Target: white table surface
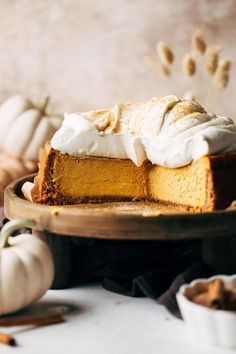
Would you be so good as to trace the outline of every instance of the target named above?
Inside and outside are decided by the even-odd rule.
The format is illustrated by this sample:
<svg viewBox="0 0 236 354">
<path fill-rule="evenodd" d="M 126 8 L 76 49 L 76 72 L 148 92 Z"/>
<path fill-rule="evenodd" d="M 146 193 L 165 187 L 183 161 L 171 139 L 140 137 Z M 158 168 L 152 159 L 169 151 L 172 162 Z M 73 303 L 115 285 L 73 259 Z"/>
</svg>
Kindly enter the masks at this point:
<svg viewBox="0 0 236 354">
<path fill-rule="evenodd" d="M 144 298 L 131 298 L 111 293 L 96 285 L 87 285 L 82 287 L 65 290 L 49 290 L 40 302 L 31 309 L 31 313 L 37 309 L 44 309 L 52 305 L 70 304 L 78 307 L 78 311 L 73 312 L 65 317 L 65 323 L 38 328 L 21 327 L 1 328 L 2 332 L 13 334 L 17 340 L 18 348 L 13 348 L 2 345 L 0 347 L 0 353 L 3 354 L 16 352 L 18 354 L 75 354 L 169 354 L 202 354 L 220 353 L 229 354 L 235 353 L 235 351 L 206 346 L 195 341 L 189 334 L 184 322 L 175 318 L 162 306 L 150 299 Z"/>
</svg>

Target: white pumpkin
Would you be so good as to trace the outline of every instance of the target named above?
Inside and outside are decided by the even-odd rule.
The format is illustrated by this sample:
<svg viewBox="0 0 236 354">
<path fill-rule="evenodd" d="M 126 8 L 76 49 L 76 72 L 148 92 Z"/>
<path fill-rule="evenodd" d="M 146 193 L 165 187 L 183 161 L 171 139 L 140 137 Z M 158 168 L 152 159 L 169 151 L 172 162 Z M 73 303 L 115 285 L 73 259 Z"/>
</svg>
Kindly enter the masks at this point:
<svg viewBox="0 0 236 354">
<path fill-rule="evenodd" d="M 9 222 L 3 226 L 0 236 L 0 315 L 11 313 L 22 309 L 35 302 L 48 290 L 52 283 L 54 275 L 54 268 L 52 256 L 47 244 L 40 239 L 30 234 L 23 234 L 16 237 L 9 237 L 13 232 L 22 227 L 28 227 L 32 228 L 35 224 L 33 220 L 21 219 L 17 219 Z"/>
<path fill-rule="evenodd" d="M 3 204 L 4 198 L 4 191 L 5 187 L 15 179 L 19 178 L 25 175 L 30 174 L 37 171 L 37 164 L 36 162 L 24 161 L 21 160 L 10 156 L 5 154 L 6 153 L 0 153 L 0 206 L 4 205 Z"/>
<path fill-rule="evenodd" d="M 45 101 L 41 108 L 36 106 L 30 101 L 20 96 L 12 96 L 0 106 L 0 138 L 2 150 L 11 156 L 25 160 L 38 161 L 39 150 L 40 150 L 48 139 L 49 141 L 55 132 L 60 126 L 62 122 L 62 118 L 58 116 L 58 117 L 49 116 L 45 113 L 48 102 L 48 97 Z"/>
</svg>

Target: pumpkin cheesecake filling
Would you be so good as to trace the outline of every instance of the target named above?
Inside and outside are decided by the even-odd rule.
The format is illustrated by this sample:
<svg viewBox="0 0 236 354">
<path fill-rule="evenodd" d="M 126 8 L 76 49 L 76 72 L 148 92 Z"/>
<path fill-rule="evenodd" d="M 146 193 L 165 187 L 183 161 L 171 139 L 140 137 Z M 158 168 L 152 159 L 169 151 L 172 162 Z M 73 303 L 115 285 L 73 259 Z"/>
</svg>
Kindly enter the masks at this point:
<svg viewBox="0 0 236 354">
<path fill-rule="evenodd" d="M 73 204 L 84 202 L 98 202 L 144 200 L 152 200 L 177 206 L 182 209 L 194 211 L 208 211 L 226 208 L 236 197 L 236 189 L 233 184 L 236 179 L 236 154 L 220 155 L 205 157 L 184 167 L 174 169 L 153 165 L 149 161 L 145 161 L 139 168 L 132 161 L 107 158 L 79 158 L 61 153 L 51 148 L 50 141 L 45 147 L 41 162 L 39 173 L 36 179 L 32 193 L 34 202 L 56 205 Z"/>
<path fill-rule="evenodd" d="M 110 110 L 109 109 L 67 116 L 64 121 L 62 127 L 45 146 L 38 173 L 32 193 L 33 201 L 52 205 L 73 204 L 84 202 L 97 202 L 135 200 L 152 200 L 193 211 L 208 211 L 225 208 L 236 198 L 236 145 L 236 127 L 231 119 L 219 117 L 206 113 L 199 104 L 189 101 L 181 101 L 174 96 L 168 96 L 161 99 L 153 99 L 145 104 L 122 104 Z"/>
<path fill-rule="evenodd" d="M 147 190 L 147 176 L 148 168 L 146 168 L 149 162 L 145 162 L 142 166 L 138 167 L 129 160 L 122 160 L 102 158 L 78 158 L 68 155 L 64 155 L 51 148 L 49 141 L 45 147 L 41 162 L 39 174 L 36 180 L 35 186 L 32 192 L 34 201 L 44 203 L 53 204 L 70 204 L 89 201 L 120 200 L 141 200 L 146 199 L 148 193 Z"/>
</svg>

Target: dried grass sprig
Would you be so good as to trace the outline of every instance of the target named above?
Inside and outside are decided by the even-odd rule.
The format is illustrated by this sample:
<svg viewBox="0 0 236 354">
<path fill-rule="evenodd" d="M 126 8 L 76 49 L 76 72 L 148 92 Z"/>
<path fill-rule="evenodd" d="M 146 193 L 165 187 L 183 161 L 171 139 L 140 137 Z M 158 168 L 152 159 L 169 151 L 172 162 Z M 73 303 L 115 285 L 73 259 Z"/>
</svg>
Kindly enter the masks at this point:
<svg viewBox="0 0 236 354">
<path fill-rule="evenodd" d="M 146 60 L 158 71 L 161 76 L 165 78 L 169 78 L 171 74 L 171 70 L 170 70 L 169 66 L 167 66 L 163 64 L 155 57 L 148 55 L 147 57 L 146 55 Z"/>
<path fill-rule="evenodd" d="M 171 73 L 169 67 L 168 67 L 165 65 L 161 63 L 159 63 L 159 71 L 162 76 L 167 78 L 168 77 L 169 77 Z"/>
<path fill-rule="evenodd" d="M 206 53 L 206 67 L 207 71 L 210 76 L 214 75 L 217 69 L 218 64 L 219 60 L 219 53 L 221 49 L 219 46 L 211 46 L 207 48 Z"/>
<path fill-rule="evenodd" d="M 227 87 L 230 77 L 230 69 L 232 64 L 231 60 L 227 58 L 223 58 L 219 63 L 216 72 L 215 77 L 214 84 L 217 89 L 223 89 Z"/>
<path fill-rule="evenodd" d="M 194 32 L 191 39 L 191 46 L 193 51 L 199 53 L 203 55 L 205 53 L 206 49 L 206 45 L 205 40 L 201 31 L 198 30 Z"/>
<path fill-rule="evenodd" d="M 158 56 L 160 60 L 163 65 L 171 65 L 174 61 L 174 54 L 172 50 L 170 48 L 165 42 L 161 41 L 159 42 L 158 42 L 156 47 L 158 55 Z"/>
<path fill-rule="evenodd" d="M 196 62 L 194 58 L 189 54 L 188 54 L 184 56 L 183 61 L 183 71 L 186 76 L 193 76 L 196 72 Z"/>
<path fill-rule="evenodd" d="M 232 63 L 230 59 L 224 58 L 220 60 L 221 46 L 213 45 L 208 46 L 204 36 L 200 29 L 197 29 L 191 37 L 191 47 L 189 53 L 182 57 L 182 73 L 189 78 L 188 83 L 189 91 L 184 94 L 184 98 L 190 100 L 194 100 L 205 97 L 205 105 L 209 111 L 209 107 L 213 107 L 219 96 L 221 90 L 227 87 L 230 79 L 230 71 Z M 174 53 L 164 41 L 160 41 L 156 45 L 157 56 L 149 57 L 149 61 L 158 71 L 161 76 L 168 79 L 171 75 L 172 80 L 175 79 L 175 84 L 178 85 L 176 74 L 178 73 L 172 65 L 175 59 Z M 214 76 L 213 80 L 209 80 L 211 76 Z M 189 80 L 193 75 L 195 79 Z M 192 92 L 192 87 L 194 83 L 194 89 Z M 196 76 L 196 71 L 198 71 Z"/>
<path fill-rule="evenodd" d="M 219 64 L 219 68 L 220 68 L 224 71 L 230 72 L 229 71 L 232 65 L 232 61 L 231 60 L 227 58 L 223 58 L 220 62 Z"/>
</svg>

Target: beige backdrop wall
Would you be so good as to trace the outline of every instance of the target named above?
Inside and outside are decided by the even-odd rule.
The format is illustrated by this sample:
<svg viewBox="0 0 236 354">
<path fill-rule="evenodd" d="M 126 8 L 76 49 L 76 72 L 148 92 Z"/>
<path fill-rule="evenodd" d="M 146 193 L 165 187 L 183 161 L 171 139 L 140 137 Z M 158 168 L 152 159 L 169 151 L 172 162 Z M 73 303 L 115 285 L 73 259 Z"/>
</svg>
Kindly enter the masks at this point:
<svg viewBox="0 0 236 354">
<path fill-rule="evenodd" d="M 33 96 L 36 100 L 48 93 L 51 97 L 53 107 L 62 112 L 67 111 L 84 110 L 110 105 L 119 100 L 144 100 L 152 96 L 176 93 L 180 95 L 193 85 L 180 74 L 180 56 L 187 50 L 189 37 L 195 27 L 202 26 L 209 43 L 223 44 L 225 54 L 235 60 L 236 16 L 236 0 L 85 0 L 0 0 L 0 7 L 0 101 L 12 93 L 20 93 Z M 155 53 L 155 45 L 158 39 L 165 39 L 173 47 L 177 57 L 176 67 L 177 75 L 171 80 L 161 79 L 154 66 L 152 66 L 147 58 Z M 217 112 L 236 116 L 234 105 L 236 100 L 234 87 L 236 86 L 235 69 L 233 67 L 230 85 L 220 96 L 214 108 Z M 207 79 L 202 76 L 200 85 L 205 96 Z"/>
</svg>

